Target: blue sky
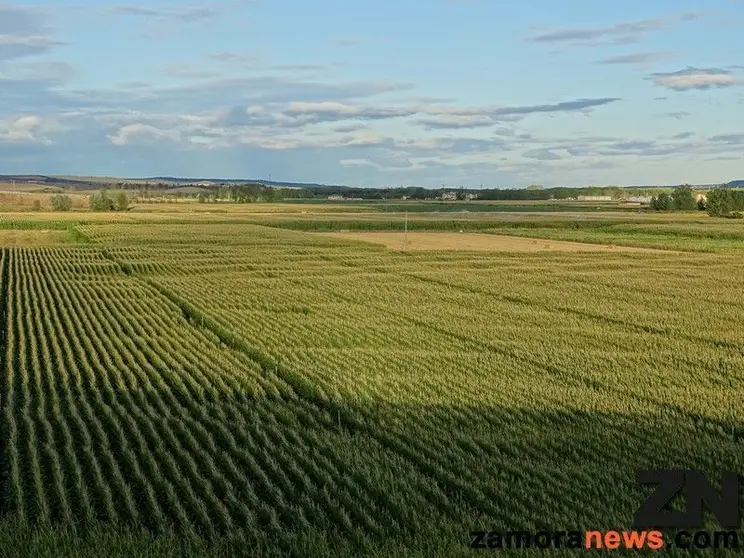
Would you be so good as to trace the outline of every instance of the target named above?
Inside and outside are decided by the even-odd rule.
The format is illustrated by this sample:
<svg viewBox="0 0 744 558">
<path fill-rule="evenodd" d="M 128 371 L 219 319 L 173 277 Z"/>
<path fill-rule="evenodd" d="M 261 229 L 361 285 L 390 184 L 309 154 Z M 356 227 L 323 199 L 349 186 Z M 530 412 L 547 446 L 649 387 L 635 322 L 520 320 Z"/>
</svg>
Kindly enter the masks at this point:
<svg viewBox="0 0 744 558">
<path fill-rule="evenodd" d="M 83 2 L 48 1 L 0 2 L 0 174 L 16 173 L 251 178 L 372 186 L 523 187 L 535 182 L 545 185 L 716 183 L 744 177 L 744 0 L 590 2 L 585 0 L 502 2 L 483 0 L 381 0 L 366 2 L 267 0 Z"/>
</svg>

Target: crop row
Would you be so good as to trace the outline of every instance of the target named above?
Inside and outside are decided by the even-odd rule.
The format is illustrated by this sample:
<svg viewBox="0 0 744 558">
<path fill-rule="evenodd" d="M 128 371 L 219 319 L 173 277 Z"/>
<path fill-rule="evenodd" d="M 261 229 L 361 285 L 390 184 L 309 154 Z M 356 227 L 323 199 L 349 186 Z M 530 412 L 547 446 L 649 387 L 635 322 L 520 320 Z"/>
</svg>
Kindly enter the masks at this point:
<svg viewBox="0 0 744 558">
<path fill-rule="evenodd" d="M 242 353 L 225 348 L 213 333 L 190 324 L 175 305 L 142 283 L 120 274 L 101 281 L 70 278 L 65 250 L 16 250 L 5 251 L 3 265 L 7 267 L 7 332 L 2 390 L 3 508 L 26 522 L 48 524 L 100 521 L 141 524 L 157 532 L 170 526 L 209 537 L 232 531 L 279 540 L 289 532 L 338 531 L 349 536 L 397 534 L 411 528 L 414 508 L 420 508 L 417 518 L 459 513 L 457 506 L 406 463 L 397 473 L 410 469 L 402 479 L 391 473 L 385 476 L 388 486 L 373 484 L 370 475 L 395 463 L 395 456 L 371 439 L 352 444 L 333 416 L 297 395 L 292 387 Z M 90 264 L 116 266 L 90 251 Z M 421 505 L 428 498 L 440 501 L 440 508 Z M 358 464 L 349 475 L 349 459 Z"/>
<path fill-rule="evenodd" d="M 210 225 L 192 232 L 179 226 L 86 226 L 96 246 L 4 252 L 7 333 L 2 424 L 5 507 L 30 521 L 69 521 L 86 518 L 143 523 L 155 530 L 171 525 L 210 536 L 238 530 L 254 538 L 314 530 L 358 541 L 420 532 L 431 524 L 456 537 L 477 525 L 553 529 L 627 525 L 642 496 L 632 480 L 636 468 L 655 466 L 692 467 L 714 472 L 734 467 L 744 434 L 740 401 L 744 391 L 737 283 L 741 265 L 722 255 L 670 255 L 502 254 L 397 253 L 316 238 L 312 234 L 237 225 Z"/>
<path fill-rule="evenodd" d="M 149 278 L 208 317 L 208 321 L 273 358 L 284 371 L 279 374 L 305 398 L 339 416 L 340 421 L 411 463 L 422 474 L 471 508 L 492 517 L 508 516 L 531 526 L 626 520 L 639 501 L 632 483 L 634 468 L 652 465 L 686 465 L 715 470 L 732 460 L 743 433 L 739 395 L 744 395 L 740 362 L 740 332 L 734 325 L 737 313 L 710 295 L 709 287 L 731 284 L 738 268 L 731 261 L 707 255 L 699 263 L 677 255 L 609 255 L 602 261 L 583 255 L 505 255 L 360 253 L 342 244 L 325 248 L 318 258 L 330 264 L 320 276 L 310 254 L 296 259 L 291 245 L 260 243 L 231 247 L 230 259 L 254 262 L 252 274 L 226 266 L 214 272 L 208 264 L 200 275 L 183 276 L 158 273 Z M 223 250 L 206 241 L 199 244 L 204 262 L 219 262 Z M 170 263 L 169 253 L 154 242 L 148 256 L 154 262 Z M 720 289 L 724 300 L 736 300 L 734 290 Z M 273 277 L 260 277 L 262 271 L 284 267 Z M 618 295 L 618 281 L 627 282 L 627 291 Z M 130 252 L 123 248 L 117 255 L 125 260 Z"/>
</svg>

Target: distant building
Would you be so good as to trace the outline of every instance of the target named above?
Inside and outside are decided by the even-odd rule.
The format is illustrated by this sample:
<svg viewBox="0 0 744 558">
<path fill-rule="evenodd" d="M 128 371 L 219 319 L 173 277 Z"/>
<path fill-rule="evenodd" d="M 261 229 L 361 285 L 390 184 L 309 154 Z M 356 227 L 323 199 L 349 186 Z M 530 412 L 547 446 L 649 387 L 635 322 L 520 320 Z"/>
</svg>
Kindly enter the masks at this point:
<svg viewBox="0 0 744 558">
<path fill-rule="evenodd" d="M 346 199 L 344 197 L 344 196 L 338 194 L 328 195 L 327 199 L 330 200 L 337 201 Z"/>
<path fill-rule="evenodd" d="M 457 193 L 455 192 L 443 192 L 440 197 L 441 200 L 456 200 L 457 198 Z"/>
<path fill-rule="evenodd" d="M 635 196 L 627 199 L 628 202 L 635 203 L 650 203 L 652 199 L 652 196 Z"/>
<path fill-rule="evenodd" d="M 612 197 L 610 196 L 581 196 L 581 195 L 577 197 L 578 201 L 612 201 Z"/>
</svg>

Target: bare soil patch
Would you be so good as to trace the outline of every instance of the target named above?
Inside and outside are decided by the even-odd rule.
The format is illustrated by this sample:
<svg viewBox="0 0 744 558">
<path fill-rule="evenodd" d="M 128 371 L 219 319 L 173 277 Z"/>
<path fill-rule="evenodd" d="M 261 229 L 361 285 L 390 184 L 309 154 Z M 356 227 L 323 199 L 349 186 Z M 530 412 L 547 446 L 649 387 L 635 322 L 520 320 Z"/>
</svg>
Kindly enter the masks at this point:
<svg viewBox="0 0 744 558">
<path fill-rule="evenodd" d="M 46 246 L 63 244 L 67 241 L 68 235 L 67 231 L 53 230 L 0 230 L 0 247 L 18 246 L 27 247 Z"/>
<path fill-rule="evenodd" d="M 664 252 L 664 250 L 603 244 L 594 244 L 512 236 L 476 233 L 422 232 L 408 232 L 407 241 L 404 247 L 405 234 L 401 232 L 391 232 L 359 231 L 345 232 L 318 233 L 342 239 L 363 241 L 384 245 L 388 248 L 398 250 L 431 250 L 524 252 L 545 251 L 575 252 L 582 251 L 638 252 L 655 253 Z"/>
</svg>

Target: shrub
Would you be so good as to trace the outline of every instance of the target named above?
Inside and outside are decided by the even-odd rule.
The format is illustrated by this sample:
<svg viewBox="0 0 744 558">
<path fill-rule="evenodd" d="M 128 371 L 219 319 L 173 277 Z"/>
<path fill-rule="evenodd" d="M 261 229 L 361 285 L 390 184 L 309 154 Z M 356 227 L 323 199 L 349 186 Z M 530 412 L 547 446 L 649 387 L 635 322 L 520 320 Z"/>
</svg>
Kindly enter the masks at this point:
<svg viewBox="0 0 744 558">
<path fill-rule="evenodd" d="M 662 193 L 657 196 L 653 197 L 650 203 L 650 208 L 657 211 L 667 211 L 672 208 L 672 199 L 667 193 Z"/>
<path fill-rule="evenodd" d="M 673 193 L 671 195 L 672 207 L 677 210 L 694 210 L 696 206 L 695 201 L 694 194 L 691 186 L 687 185 L 683 185 L 674 189 Z"/>
<path fill-rule="evenodd" d="M 744 210 L 744 191 L 725 188 L 716 188 L 708 193 L 708 200 L 706 205 L 709 216 L 726 217 L 732 217 L 734 212 L 738 212 Z"/>
<path fill-rule="evenodd" d="M 57 211 L 67 211 L 71 210 L 72 206 L 72 201 L 70 197 L 66 195 L 56 194 L 51 197 L 52 210 Z"/>
<path fill-rule="evenodd" d="M 114 201 L 109 197 L 105 191 L 99 191 L 94 194 L 90 197 L 89 204 L 91 210 L 96 211 L 110 211 L 114 209 Z"/>
<path fill-rule="evenodd" d="M 116 204 L 116 210 L 121 211 L 126 211 L 129 206 L 129 200 L 127 196 L 124 192 L 120 192 L 117 196 L 115 206 Z"/>
</svg>

